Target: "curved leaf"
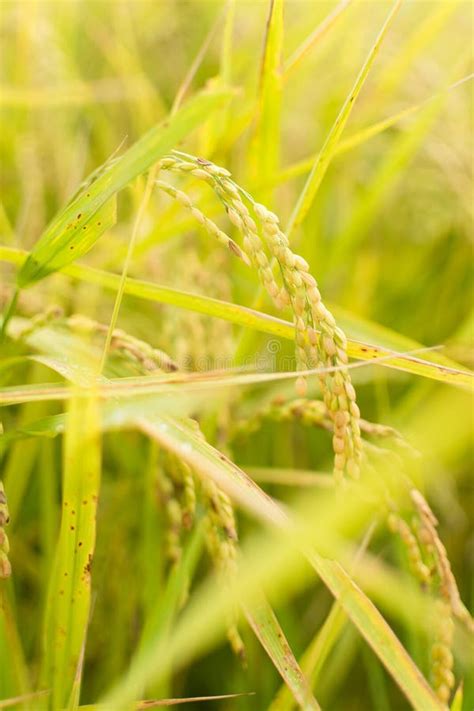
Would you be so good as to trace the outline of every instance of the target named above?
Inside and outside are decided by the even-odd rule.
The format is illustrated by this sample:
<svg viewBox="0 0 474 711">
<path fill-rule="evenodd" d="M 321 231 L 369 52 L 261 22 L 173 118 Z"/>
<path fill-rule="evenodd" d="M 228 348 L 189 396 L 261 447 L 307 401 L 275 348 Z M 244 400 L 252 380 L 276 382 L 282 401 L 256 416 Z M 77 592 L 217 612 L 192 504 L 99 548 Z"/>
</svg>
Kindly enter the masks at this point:
<svg viewBox="0 0 474 711">
<path fill-rule="evenodd" d="M 160 303 L 168 304 L 225 320 L 249 328 L 289 340 L 294 340 L 294 326 L 288 322 L 270 315 L 244 306 L 127 277 L 124 292 L 129 295 Z M 391 368 L 425 377 L 449 384 L 470 388 L 474 388 L 474 375 L 469 371 L 463 369 L 455 362 L 438 354 L 435 357 L 438 363 L 433 363 L 409 354 L 396 352 L 392 349 L 348 338 L 348 350 L 350 357 L 373 362 Z M 65 274 L 79 280 L 99 285 L 116 292 L 120 282 L 120 276 L 112 273 L 82 265 L 70 265 L 62 270 Z M 14 248 L 0 246 L 0 259 L 16 264 L 22 263 L 25 252 Z M 383 332 L 399 342 L 405 338 L 383 327 Z M 354 323 L 369 328 L 372 322 L 354 319 Z M 380 338 L 382 327 L 374 325 Z M 346 323 L 353 317 L 344 312 Z"/>
<path fill-rule="evenodd" d="M 372 648 L 417 711 L 440 711 L 444 708 L 394 633 L 375 606 L 337 562 L 326 559 L 305 545 L 301 546 L 307 559 L 341 605 L 350 619 Z M 242 470 L 187 428 L 166 418 L 161 418 L 155 422 L 138 417 L 136 423 L 145 433 L 154 438 L 163 446 L 178 454 L 204 476 L 209 476 L 234 500 L 262 520 L 286 531 L 290 536 L 294 536 L 293 524 L 282 509 L 245 474 Z"/>
<path fill-rule="evenodd" d="M 335 153 L 338 143 L 356 100 L 365 82 L 381 46 L 384 38 L 401 4 L 401 0 L 396 0 L 380 31 L 376 40 L 372 46 L 351 90 L 348 95 L 337 117 L 315 162 L 291 216 L 287 231 L 288 235 L 303 221 L 309 210 Z"/>
<path fill-rule="evenodd" d="M 98 219 L 101 208 L 120 190 L 136 177 L 145 171 L 204 120 L 214 110 L 221 106 L 231 96 L 227 89 L 212 92 L 203 92 L 184 105 L 177 113 L 149 131 L 121 156 L 105 167 L 104 171 L 52 220 L 19 271 L 17 281 L 19 287 L 25 287 L 72 262 L 91 248 L 103 232 L 105 223 L 104 219 Z"/>
</svg>

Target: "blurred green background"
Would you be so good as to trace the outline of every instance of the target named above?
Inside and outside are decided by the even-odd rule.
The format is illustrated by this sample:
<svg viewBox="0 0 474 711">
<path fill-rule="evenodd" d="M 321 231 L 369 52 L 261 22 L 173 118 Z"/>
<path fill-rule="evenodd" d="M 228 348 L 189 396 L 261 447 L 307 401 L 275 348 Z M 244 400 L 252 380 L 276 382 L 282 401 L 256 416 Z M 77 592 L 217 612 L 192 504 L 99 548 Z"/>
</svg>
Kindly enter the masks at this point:
<svg viewBox="0 0 474 711">
<path fill-rule="evenodd" d="M 285 3 L 280 138 L 269 147 L 258 144 L 258 97 L 269 3 L 263 0 L 228 2 L 193 0 L 1 1 L 2 62 L 0 67 L 1 243 L 30 251 L 51 217 L 65 204 L 85 177 L 119 148 L 123 150 L 167 115 L 197 56 L 204 53 L 185 95 L 207 86 L 231 85 L 237 91 L 228 108 L 204 123 L 182 146 L 231 170 L 236 181 L 278 213 L 284 226 L 308 175 L 307 160 L 319 151 L 392 4 L 383 0 L 357 0 L 347 3 L 289 0 Z M 440 2 L 404 1 L 353 111 L 342 138 L 361 138 L 334 158 L 307 219 L 292 237 L 293 248 L 307 259 L 323 293 L 349 336 L 403 349 L 402 342 L 375 328 L 372 321 L 427 346 L 442 346 L 441 352 L 467 367 L 473 366 L 472 269 L 472 3 L 453 0 Z M 354 375 L 363 416 L 397 426 L 424 452 L 424 478 L 465 604 L 473 602 L 472 453 L 472 400 L 449 386 L 381 368 L 365 367 Z M 143 560 L 141 520 L 146 493 L 142 474 L 150 455 L 148 444 L 136 434 L 105 437 L 104 474 L 94 575 L 94 605 L 86 659 L 83 702 L 93 702 L 127 667 L 141 624 L 140 573 L 150 563 Z M 40 643 L 38 604 L 42 603 L 59 513 L 42 510 L 44 487 L 57 492 L 60 478 L 60 443 L 33 440 L 13 446 L 3 459 L 5 480 L 12 491 L 16 475 L 25 483 L 25 490 L 9 496 L 14 514 L 10 531 L 19 633 L 33 677 L 37 671 Z M 130 275 L 250 306 L 258 292 L 257 277 L 217 247 L 166 196 L 154 195 L 142 224 Z M 118 325 L 163 350 L 188 369 L 209 369 L 225 360 L 236 366 L 267 354 L 268 339 L 198 315 L 125 297 Z M 154 692 L 177 697 L 254 690 L 257 695 L 215 705 L 216 709 L 263 711 L 279 687 L 278 675 L 250 631 L 244 630 L 249 666 L 243 669 L 224 643 Z M 350 625 L 327 661 L 317 695 L 326 710 L 408 709 L 406 701 Z M 328 468 L 330 460 L 312 431 L 272 423 L 244 442 L 224 443 L 241 466 Z M 54 275 L 22 294 L 18 313 L 32 317 L 54 304 L 69 314 L 79 312 L 108 324 L 114 300 L 110 293 Z M 330 596 L 320 583 L 305 584 L 297 595 L 277 607 L 278 617 L 298 658 L 329 610 Z M 84 259 L 86 263 L 120 273 L 145 180 L 139 178 L 120 195 L 118 222 Z M 289 385 L 233 393 L 231 417 L 244 417 Z M 4 419 L 10 425 L 56 412 L 53 406 L 41 403 L 12 408 Z M 423 648 L 418 633 L 392 620 L 409 652 L 423 665 Z M 200 185 L 191 184 L 191 195 L 219 222 L 219 208 Z M 300 59 L 295 53 L 331 12 L 335 19 Z M 219 443 L 219 429 L 227 425 L 219 410 L 203 423 L 210 440 Z M 9 297 L 15 273 L 11 265 L 0 264 L 3 303 Z M 412 107 L 386 128 L 362 139 L 358 133 Z M 384 556 L 390 547 L 387 536 L 374 541 L 374 552 Z M 473 682 L 466 679 L 465 709 L 474 705 Z M 47 371 L 36 365 L 25 377 L 44 382 Z M 156 566 L 160 570 L 161 523 L 157 512 Z M 242 537 L 252 534 L 253 523 L 241 521 Z M 287 487 L 269 487 L 281 499 L 289 496 Z M 262 300 L 261 309 L 274 314 L 270 300 Z"/>
</svg>

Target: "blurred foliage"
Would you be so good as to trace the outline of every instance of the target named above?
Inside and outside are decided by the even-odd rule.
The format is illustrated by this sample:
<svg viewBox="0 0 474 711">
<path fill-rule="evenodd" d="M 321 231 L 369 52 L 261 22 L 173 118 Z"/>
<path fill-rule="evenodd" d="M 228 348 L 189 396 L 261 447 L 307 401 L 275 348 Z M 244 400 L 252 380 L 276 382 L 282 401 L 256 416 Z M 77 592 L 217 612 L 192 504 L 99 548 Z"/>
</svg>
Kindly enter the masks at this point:
<svg viewBox="0 0 474 711">
<path fill-rule="evenodd" d="M 182 0 L 43 0 L 1 1 L 2 64 L 0 68 L 1 244 L 30 251 L 52 218 L 75 193 L 83 179 L 115 153 L 119 155 L 170 114 L 182 88 L 185 101 L 201 90 L 235 89 L 228 102 L 214 111 L 176 146 L 230 169 L 235 180 L 288 223 L 309 171 L 284 179 L 279 174 L 319 152 L 392 5 L 386 0 L 342 2 L 288 0 L 283 3 L 282 36 L 273 36 L 273 52 L 282 48 L 282 62 L 264 62 L 270 2 Z M 348 337 L 393 346 L 373 324 L 385 326 L 456 361 L 466 371 L 473 365 L 472 272 L 472 6 L 467 1 L 405 1 L 393 21 L 344 130 L 344 140 L 412 106 L 419 107 L 377 134 L 334 156 L 307 217 L 291 236 L 292 247 L 307 260 L 325 298 L 335 305 Z M 149 618 L 154 614 L 173 631 L 179 615 L 165 594 L 171 581 L 166 560 L 166 520 L 154 476 L 159 455 L 157 443 L 131 430 L 104 433 L 97 539 L 92 574 L 92 607 L 84 661 L 81 703 L 92 704 L 125 679 Z M 363 418 L 395 427 L 421 454 L 410 472 L 432 505 L 465 606 L 474 603 L 472 398 L 463 389 L 367 363 L 351 372 Z M 9 500 L 12 578 L 2 589 L 0 692 L 2 700 L 41 688 L 42 622 L 61 518 L 62 440 L 36 437 L 1 444 L 2 477 Z M 198 419 L 207 440 L 249 473 L 276 470 L 324 472 L 331 468 L 328 432 L 293 422 L 265 421 L 259 430 L 239 439 L 233 429 L 238 420 L 247 421 L 277 397 L 292 397 L 292 384 L 286 380 L 232 385 L 224 381 L 205 397 L 177 389 L 175 407 Z M 177 204 L 155 191 L 143 213 L 129 270 L 130 276 L 278 314 L 268 298 L 259 294 L 258 276 L 213 242 Z M 117 326 L 168 355 L 187 373 L 224 369 L 294 370 L 292 348 L 284 341 L 191 311 L 124 295 Z M 135 698 L 190 697 L 252 691 L 255 695 L 214 702 L 189 703 L 184 707 L 258 711 L 269 708 L 282 680 L 246 621 L 240 623 L 248 661 L 245 668 L 225 644 L 222 619 L 203 648 L 168 671 L 165 644 L 160 681 L 146 685 Z M 322 709 L 354 711 L 370 708 L 396 711 L 411 707 L 366 642 L 346 618 L 313 689 Z M 327 619 L 333 597 L 295 553 L 286 580 L 276 566 L 264 587 L 297 660 Z M 66 317 L 79 313 L 102 324 L 109 324 L 115 300 L 109 290 L 56 273 L 20 293 L 16 316 L 31 319 L 57 306 Z M 119 194 L 116 223 L 82 260 L 84 264 L 120 274 L 147 180 L 139 175 Z M 1 387 L 59 381 L 43 363 L 23 357 L 32 353 L 56 356 L 63 346 L 60 331 L 52 329 L 40 340 L 2 343 Z M 377 604 L 416 664 L 427 674 L 426 631 L 387 594 L 371 590 L 370 570 L 363 567 L 359 584 L 377 597 Z M 39 400 L 2 408 L 3 430 L 8 433 L 65 410 L 63 403 Z M 406 581 L 408 564 L 400 542 L 378 525 L 369 544 L 373 559 L 385 562 Z M 246 554 L 281 545 L 247 511 L 239 514 L 239 536 Z M 469 645 L 457 629 L 455 674 L 464 681 L 463 710 L 474 706 L 474 679 L 469 674 Z M 229 229 L 217 200 L 199 182 L 184 181 L 187 192 L 223 229 Z M 306 491 L 270 481 L 261 485 L 271 496 L 300 512 Z M 65 363 L 89 371 L 99 348 L 88 338 L 85 356 L 64 345 Z M 199 550 L 190 566 L 190 595 L 208 580 L 209 563 Z M 108 364 L 107 377 L 134 377 L 144 372 L 131 357 Z M 2 304 L 11 298 L 17 268 L 5 261 L 0 264 Z M 298 49 L 332 12 L 334 19 L 296 63 Z M 351 534 L 358 546 L 368 523 L 355 515 Z M 196 544 L 189 531 L 182 540 L 185 554 Z M 23 703 L 24 710 L 44 708 L 36 697 Z M 316 514 L 325 490 L 313 489 Z M 260 110 L 269 92 L 271 112 Z"/>
</svg>

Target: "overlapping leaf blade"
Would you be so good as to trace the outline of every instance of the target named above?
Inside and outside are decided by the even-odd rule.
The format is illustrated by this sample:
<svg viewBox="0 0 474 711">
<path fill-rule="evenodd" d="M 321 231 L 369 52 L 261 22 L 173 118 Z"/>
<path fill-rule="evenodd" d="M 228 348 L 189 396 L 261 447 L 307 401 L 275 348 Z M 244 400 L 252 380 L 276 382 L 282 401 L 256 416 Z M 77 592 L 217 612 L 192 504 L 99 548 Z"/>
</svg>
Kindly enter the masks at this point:
<svg viewBox="0 0 474 711">
<path fill-rule="evenodd" d="M 106 224 L 110 226 L 112 218 L 113 204 L 106 212 L 107 219 L 99 219 L 99 212 L 117 192 L 123 188 L 132 180 L 152 166 L 164 153 L 174 147 L 208 116 L 214 110 L 222 106 L 231 94 L 227 89 L 200 93 L 182 107 L 176 114 L 152 129 L 127 150 L 123 155 L 106 166 L 104 171 L 52 220 L 19 271 L 17 279 L 19 287 L 26 287 L 75 260 L 91 248 L 103 232 Z"/>
<path fill-rule="evenodd" d="M 433 354 L 433 363 L 407 351 L 424 349 L 421 345 L 391 330 L 363 319 L 357 319 L 347 312 L 343 312 L 344 324 L 348 332 L 362 333 L 379 343 L 390 341 L 389 347 L 352 339 L 348 339 L 348 350 L 351 357 L 375 363 L 449 384 L 462 386 L 472 389 L 474 381 L 472 373 L 440 354 Z M 294 340 L 294 326 L 288 322 L 265 313 L 241 305 L 140 280 L 127 278 L 124 291 L 126 294 L 147 300 L 168 304 L 218 318 L 249 328 L 278 337 L 290 340 Z M 74 264 L 62 269 L 64 273 L 76 279 L 101 286 L 115 292 L 120 284 L 120 276 L 112 273 L 81 265 Z M 0 258 L 16 264 L 21 263 L 24 253 L 14 248 L 0 247 Z"/>
</svg>

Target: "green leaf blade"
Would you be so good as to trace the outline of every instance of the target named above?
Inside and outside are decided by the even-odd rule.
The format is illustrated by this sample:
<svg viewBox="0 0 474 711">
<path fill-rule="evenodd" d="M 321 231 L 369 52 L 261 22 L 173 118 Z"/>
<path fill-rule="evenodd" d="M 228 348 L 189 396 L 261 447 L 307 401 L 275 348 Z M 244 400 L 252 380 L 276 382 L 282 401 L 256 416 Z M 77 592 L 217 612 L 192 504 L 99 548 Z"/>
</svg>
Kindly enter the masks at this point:
<svg viewBox="0 0 474 711">
<path fill-rule="evenodd" d="M 441 711 L 445 708 L 438 699 L 409 655 L 379 611 L 365 594 L 354 582 L 339 563 L 322 557 L 311 547 L 296 538 L 295 543 L 299 545 L 310 563 L 338 601 L 350 619 L 372 648 L 411 703 L 416 711 Z M 136 425 L 171 451 L 178 452 L 203 476 L 209 476 L 235 501 L 252 513 L 260 520 L 287 531 L 289 536 L 294 536 L 293 524 L 279 505 L 264 492 L 239 468 L 202 440 L 194 433 L 174 423 L 168 418 L 160 418 L 160 422 L 137 418 Z M 182 447 L 187 442 L 189 447 Z"/>
<path fill-rule="evenodd" d="M 351 113 L 354 104 L 366 80 L 388 30 L 400 6 L 402 0 L 396 0 L 390 12 L 357 77 L 355 82 L 344 103 L 335 121 L 317 158 L 291 216 L 287 231 L 289 233 L 299 226 L 306 216 L 314 200 L 320 185 L 335 154 L 342 133 Z"/>
<path fill-rule="evenodd" d="M 174 147 L 207 117 L 214 110 L 220 107 L 230 97 L 229 90 L 217 90 L 213 92 L 203 92 L 184 105 L 177 113 L 149 131 L 119 158 L 112 163 L 94 182 L 84 189 L 78 197 L 54 218 L 41 237 L 18 273 L 17 282 L 19 287 L 24 288 L 37 281 L 61 267 L 66 266 L 90 249 L 103 233 L 102 225 L 96 225 L 103 220 L 94 221 L 94 225 L 89 225 L 104 204 L 131 181 L 156 163 L 162 155 Z"/>
<path fill-rule="evenodd" d="M 252 606 L 246 608 L 246 616 L 249 623 L 258 638 L 298 704 L 305 711 L 320 711 L 320 706 L 312 694 L 308 683 L 296 660 L 273 610 L 263 595 Z"/>
<path fill-rule="evenodd" d="M 18 286 L 22 288 L 42 279 L 87 253 L 101 236 L 116 223 L 116 198 L 114 195 L 110 200 L 97 209 L 93 203 L 81 208 L 82 212 L 77 211 L 75 217 L 63 228 L 62 223 L 57 226 L 53 222 L 45 234 L 46 239 L 41 238 L 32 252 L 28 257 L 18 274 Z M 74 202 L 68 211 L 73 212 Z"/>
<path fill-rule="evenodd" d="M 421 345 L 408 340 L 395 332 L 369 321 L 353 318 L 354 327 L 358 332 L 363 326 L 367 335 L 373 331 L 372 339 L 376 341 L 393 340 L 399 345 L 395 351 L 394 346 L 387 347 L 348 338 L 348 352 L 350 357 L 358 359 L 438 381 L 443 383 L 474 389 L 474 376 L 472 372 L 462 368 L 459 364 L 439 354 L 435 355 L 435 363 L 399 350 L 423 349 Z M 124 293 L 138 298 L 174 306 L 221 319 L 248 328 L 288 340 L 294 340 L 294 326 L 285 320 L 241 305 L 148 282 L 127 277 L 125 284 Z M 63 273 L 87 283 L 99 285 L 108 290 L 116 291 L 120 282 L 120 276 L 109 272 L 78 264 L 63 267 Z M 0 246 L 0 259 L 16 264 L 21 263 L 24 253 L 20 249 Z M 345 327 L 349 333 L 352 329 L 350 322 L 351 316 L 344 311 Z M 0 396 L 0 403 L 4 403 Z"/>
<path fill-rule="evenodd" d="M 62 709 L 69 702 L 76 683 L 77 671 L 81 666 L 86 640 L 90 612 L 91 592 L 91 566 L 95 548 L 96 521 L 101 469 L 100 417 L 96 398 L 72 398 L 66 423 L 64 450 L 63 504 L 61 525 L 46 607 L 45 626 L 45 649 L 43 675 L 43 682 L 51 691 L 51 710 Z"/>
</svg>

